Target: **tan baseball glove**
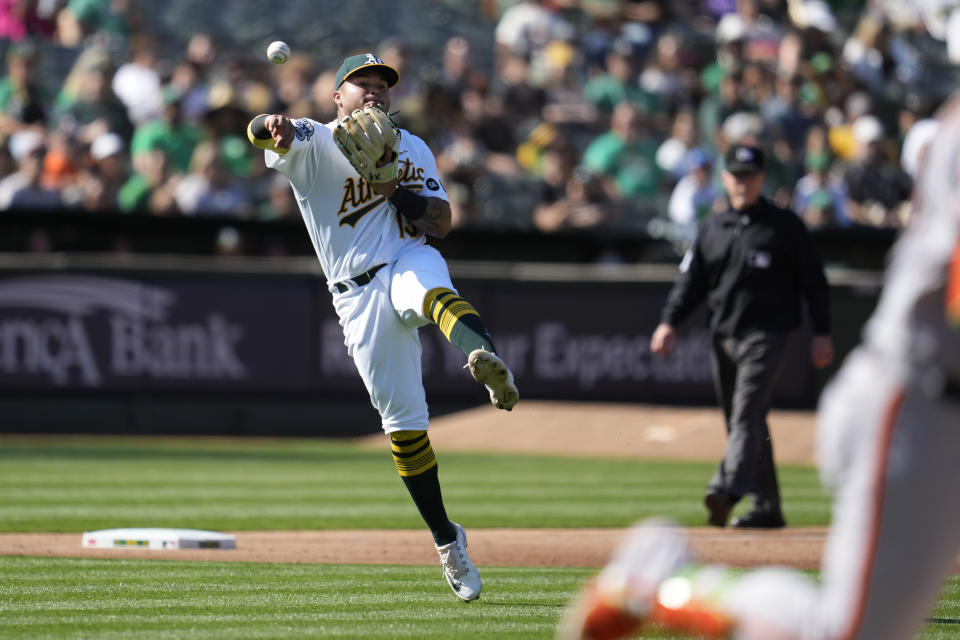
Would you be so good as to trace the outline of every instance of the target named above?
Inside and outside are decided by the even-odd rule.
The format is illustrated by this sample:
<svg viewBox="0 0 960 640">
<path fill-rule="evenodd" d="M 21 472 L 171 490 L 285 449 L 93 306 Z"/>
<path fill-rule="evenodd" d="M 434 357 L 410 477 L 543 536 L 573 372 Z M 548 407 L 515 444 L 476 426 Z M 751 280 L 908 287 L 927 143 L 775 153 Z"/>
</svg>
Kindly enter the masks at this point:
<svg viewBox="0 0 960 640">
<path fill-rule="evenodd" d="M 378 184 L 392 181 L 398 177 L 398 157 L 397 150 L 401 137 L 399 129 L 386 112 L 375 106 L 366 106 L 339 120 L 333 131 L 333 137 L 339 148 L 357 172 L 370 184 Z M 391 154 L 383 166 L 377 166 L 383 157 L 388 146 Z"/>
</svg>

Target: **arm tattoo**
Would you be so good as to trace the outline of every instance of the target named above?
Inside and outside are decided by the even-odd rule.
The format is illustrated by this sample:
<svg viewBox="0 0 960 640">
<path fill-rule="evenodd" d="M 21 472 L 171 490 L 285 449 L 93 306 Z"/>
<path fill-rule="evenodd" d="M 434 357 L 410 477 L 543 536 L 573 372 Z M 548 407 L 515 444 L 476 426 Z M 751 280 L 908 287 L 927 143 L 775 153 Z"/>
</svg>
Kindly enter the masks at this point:
<svg viewBox="0 0 960 640">
<path fill-rule="evenodd" d="M 450 208 L 449 203 L 439 198 L 428 197 L 426 210 L 422 217 L 413 222 L 414 226 L 426 235 L 434 237 L 442 237 L 446 235 L 450 227 Z"/>
</svg>

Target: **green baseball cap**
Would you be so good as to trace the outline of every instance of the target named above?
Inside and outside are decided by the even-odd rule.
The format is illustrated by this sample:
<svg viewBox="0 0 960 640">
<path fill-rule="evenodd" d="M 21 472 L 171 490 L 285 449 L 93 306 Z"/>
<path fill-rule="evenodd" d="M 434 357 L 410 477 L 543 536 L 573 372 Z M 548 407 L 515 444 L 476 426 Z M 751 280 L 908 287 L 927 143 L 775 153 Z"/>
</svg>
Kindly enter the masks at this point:
<svg viewBox="0 0 960 640">
<path fill-rule="evenodd" d="M 362 69 L 369 68 L 378 68 L 383 72 L 389 87 L 393 87 L 399 80 L 399 74 L 396 69 L 386 64 L 379 58 L 371 53 L 366 53 L 347 57 L 342 63 L 337 72 L 335 79 L 335 88 L 338 89 L 349 76 Z"/>
</svg>

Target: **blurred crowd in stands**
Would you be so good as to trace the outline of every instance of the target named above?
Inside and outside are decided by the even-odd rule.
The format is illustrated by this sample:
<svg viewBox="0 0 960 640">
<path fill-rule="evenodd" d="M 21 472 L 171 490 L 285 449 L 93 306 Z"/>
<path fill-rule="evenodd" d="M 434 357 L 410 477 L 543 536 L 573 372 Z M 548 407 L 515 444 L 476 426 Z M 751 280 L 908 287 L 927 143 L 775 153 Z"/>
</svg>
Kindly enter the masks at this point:
<svg viewBox="0 0 960 640">
<path fill-rule="evenodd" d="M 736 142 L 756 143 L 768 151 L 766 191 L 779 204 L 792 206 L 810 227 L 901 227 L 907 220 L 912 170 L 931 131 L 929 117 L 954 87 L 957 75 L 931 16 L 912 2 L 869 0 L 432 0 L 418 2 L 427 13 L 436 5 L 455 7 L 463 19 L 486 26 L 486 41 L 451 33 L 442 39 L 410 33 L 383 33 L 380 42 L 357 42 L 337 58 L 318 59 L 292 41 L 294 56 L 284 66 L 271 65 L 264 57 L 264 44 L 226 51 L 214 32 L 186 33 L 172 56 L 166 36 L 152 30 L 141 0 L 0 0 L 0 38 L 5 39 L 5 75 L 0 82 L 0 208 L 124 212 L 134 215 L 216 216 L 269 220 L 299 216 L 291 190 L 282 177 L 269 171 L 245 139 L 245 124 L 255 114 L 269 112 L 326 121 L 334 118 L 333 75 L 343 56 L 373 49 L 402 75 L 391 96 L 400 124 L 425 139 L 436 155 L 458 226 L 489 229 L 588 230 L 646 233 L 686 243 L 701 218 L 725 202 L 719 182 L 724 149 Z M 71 59 L 63 78 L 43 72 L 46 55 Z"/>
</svg>

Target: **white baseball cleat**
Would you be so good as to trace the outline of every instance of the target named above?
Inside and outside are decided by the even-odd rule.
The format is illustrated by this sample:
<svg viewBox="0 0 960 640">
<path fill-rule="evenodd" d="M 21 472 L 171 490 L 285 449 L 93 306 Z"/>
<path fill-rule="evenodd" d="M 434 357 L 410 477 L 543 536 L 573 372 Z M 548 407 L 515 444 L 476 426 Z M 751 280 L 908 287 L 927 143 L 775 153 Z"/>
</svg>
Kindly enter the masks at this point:
<svg viewBox="0 0 960 640">
<path fill-rule="evenodd" d="M 456 530 L 456 536 L 455 540 L 445 545 L 436 547 L 440 556 L 444 576 L 457 597 L 468 602 L 479 598 L 481 592 L 482 584 L 479 572 L 473 564 L 466 552 L 467 543 L 465 530 L 456 522 L 452 523 Z"/>
<path fill-rule="evenodd" d="M 518 403 L 519 395 L 512 373 L 503 361 L 495 354 L 481 348 L 471 352 L 468 357 L 468 367 L 474 379 L 486 386 L 489 391 L 491 402 L 496 408 L 510 411 Z"/>
<path fill-rule="evenodd" d="M 611 640 L 634 636 L 647 621 L 669 628 L 710 638 L 724 637 L 729 628 L 726 620 L 710 609 L 688 599 L 680 602 L 676 594 L 678 586 L 688 586 L 689 580 L 678 575 L 695 564 L 684 534 L 673 524 L 664 520 L 651 520 L 633 527 L 605 567 L 583 590 L 563 617 L 557 631 L 557 640 Z"/>
</svg>

